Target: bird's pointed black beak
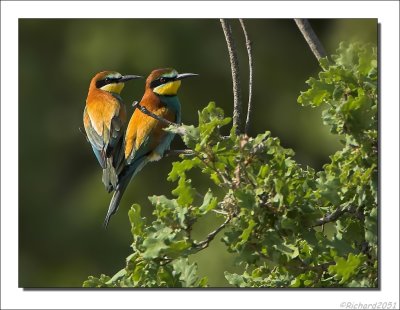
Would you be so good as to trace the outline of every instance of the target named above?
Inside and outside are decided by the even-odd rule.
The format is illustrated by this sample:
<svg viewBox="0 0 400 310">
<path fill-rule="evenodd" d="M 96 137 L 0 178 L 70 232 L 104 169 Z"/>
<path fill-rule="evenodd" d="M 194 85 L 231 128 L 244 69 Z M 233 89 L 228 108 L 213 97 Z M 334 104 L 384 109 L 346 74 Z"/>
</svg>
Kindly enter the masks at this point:
<svg viewBox="0 0 400 310">
<path fill-rule="evenodd" d="M 126 76 L 122 76 L 118 82 L 124 82 L 135 79 L 143 78 L 142 76 L 134 75 L 124 75 Z"/>
<path fill-rule="evenodd" d="M 190 73 L 181 73 L 183 74 L 178 74 L 178 77 L 177 75 L 176 80 L 180 80 L 190 77 L 198 76 L 198 74 Z"/>
</svg>

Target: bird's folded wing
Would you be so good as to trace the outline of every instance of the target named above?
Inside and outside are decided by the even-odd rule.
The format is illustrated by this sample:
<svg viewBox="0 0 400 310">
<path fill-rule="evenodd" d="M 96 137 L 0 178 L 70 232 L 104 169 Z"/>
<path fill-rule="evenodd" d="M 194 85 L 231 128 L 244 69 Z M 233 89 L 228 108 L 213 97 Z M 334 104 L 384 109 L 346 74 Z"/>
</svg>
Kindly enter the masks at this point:
<svg viewBox="0 0 400 310">
<path fill-rule="evenodd" d="M 125 154 L 128 164 L 132 163 L 136 159 L 141 157 L 154 151 L 159 144 L 162 143 L 163 139 L 168 133 L 162 129 L 167 126 L 155 119 L 137 110 L 134 112 L 139 114 L 134 116 L 132 126 L 128 126 L 126 137 L 126 150 Z M 172 112 L 165 109 L 159 109 L 158 111 L 152 112 L 171 121 L 175 121 L 175 117 Z"/>
<path fill-rule="evenodd" d="M 85 108 L 84 115 L 84 125 L 87 136 L 88 139 L 92 147 L 96 157 L 98 160 L 103 169 L 106 167 L 106 160 L 104 151 L 104 147 L 105 143 L 102 136 L 98 134 L 94 127 L 93 127 L 89 116 L 86 109 Z"/>
</svg>

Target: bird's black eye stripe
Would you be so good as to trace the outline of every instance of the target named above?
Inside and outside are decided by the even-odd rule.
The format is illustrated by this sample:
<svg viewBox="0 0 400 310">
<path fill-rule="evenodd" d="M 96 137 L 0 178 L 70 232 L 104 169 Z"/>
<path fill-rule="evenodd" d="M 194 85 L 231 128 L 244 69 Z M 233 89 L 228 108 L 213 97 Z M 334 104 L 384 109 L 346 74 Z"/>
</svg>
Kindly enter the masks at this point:
<svg viewBox="0 0 400 310">
<path fill-rule="evenodd" d="M 150 86 L 152 89 L 160 85 L 165 84 L 176 79 L 176 77 L 161 77 L 154 80 L 150 83 Z"/>
<path fill-rule="evenodd" d="M 96 82 L 96 87 L 99 88 L 103 87 L 104 86 L 109 84 L 116 83 L 119 81 L 119 78 L 106 77 L 105 79 L 100 80 Z"/>
</svg>

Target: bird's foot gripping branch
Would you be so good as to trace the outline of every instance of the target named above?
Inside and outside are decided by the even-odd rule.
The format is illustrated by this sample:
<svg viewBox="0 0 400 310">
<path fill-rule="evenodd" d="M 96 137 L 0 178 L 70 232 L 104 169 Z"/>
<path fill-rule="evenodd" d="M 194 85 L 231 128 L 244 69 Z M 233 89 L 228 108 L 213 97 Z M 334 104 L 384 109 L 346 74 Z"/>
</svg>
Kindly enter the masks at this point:
<svg viewBox="0 0 400 310">
<path fill-rule="evenodd" d="M 178 184 L 172 192 L 173 198 L 162 196 L 148 197 L 154 208 L 155 219 L 151 224 L 140 216 L 140 205 L 134 204 L 129 211 L 133 241 L 132 246 L 133 252 L 126 260 L 125 267 L 113 276 L 90 277 L 83 285 L 87 287 L 203 287 L 208 285 L 207 278 L 198 276 L 196 263 L 188 261 L 190 256 L 199 251 L 206 251 L 210 242 L 223 240 L 229 252 L 235 253 L 242 270 L 240 274 L 225 273 L 227 284 L 240 287 L 377 287 L 377 95 L 376 48 L 352 43 L 348 46 L 341 45 L 331 64 L 325 59 L 321 60 L 322 71 L 317 79 L 309 79 L 310 89 L 300 95 L 299 102 L 303 105 L 317 106 L 323 104 L 328 107 L 323 113 L 323 121 L 330 126 L 332 133 L 343 135 L 343 149 L 331 156 L 331 162 L 325 165 L 322 171 L 316 172 L 311 168 L 299 166 L 293 158 L 293 151 L 283 148 L 278 140 L 267 132 L 254 137 L 236 134 L 233 127 L 228 136 L 223 136 L 219 130 L 231 122 L 225 117 L 222 110 L 211 103 L 199 114 L 199 126 L 171 126 L 170 131 L 180 130 L 186 146 L 194 152 L 190 158 L 182 157 L 181 161 L 174 162 L 167 179 Z M 209 234 L 202 240 L 195 240 L 190 232 L 205 215 L 219 217 L 221 224 L 211 229 Z M 189 170 L 191 175 L 197 173 L 205 175 L 210 180 L 208 191 L 200 193 L 189 177 Z"/>
</svg>

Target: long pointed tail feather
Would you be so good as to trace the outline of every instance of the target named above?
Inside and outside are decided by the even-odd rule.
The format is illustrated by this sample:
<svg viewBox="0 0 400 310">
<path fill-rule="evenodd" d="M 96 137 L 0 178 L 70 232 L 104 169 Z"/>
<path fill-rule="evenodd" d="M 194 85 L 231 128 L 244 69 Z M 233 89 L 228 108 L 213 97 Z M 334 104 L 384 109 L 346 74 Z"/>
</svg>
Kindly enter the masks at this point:
<svg viewBox="0 0 400 310">
<path fill-rule="evenodd" d="M 114 193 L 109 206 L 107 214 L 105 218 L 104 224 L 104 228 L 106 229 L 110 220 L 112 215 L 113 215 L 117 212 L 119 204 L 121 200 L 129 181 L 128 182 L 124 182 L 126 183 L 121 185 L 123 186 L 118 186 L 117 190 Z"/>
<path fill-rule="evenodd" d="M 104 223 L 104 227 L 107 228 L 109 222 L 112 215 L 116 213 L 118 209 L 119 204 L 126 189 L 131 180 L 143 167 L 148 161 L 147 156 L 143 156 L 130 165 L 125 167 L 125 168 L 121 173 L 119 177 L 119 181 L 110 203 L 106 217 Z"/>
<path fill-rule="evenodd" d="M 120 174 L 124 167 L 124 151 L 123 153 L 124 146 L 124 142 L 122 138 L 118 142 L 118 144 L 113 148 L 106 149 L 106 153 L 107 157 L 106 160 L 106 164 L 103 169 L 103 173 L 102 180 L 104 185 L 106 189 L 109 193 L 117 188 L 118 179 L 118 175 Z M 109 153 L 108 156 L 107 152 Z"/>
<path fill-rule="evenodd" d="M 102 181 L 106 189 L 109 193 L 114 190 L 117 187 L 118 177 L 115 169 L 112 165 L 112 158 L 107 158 L 107 165 L 105 169 L 103 169 Z"/>
</svg>

